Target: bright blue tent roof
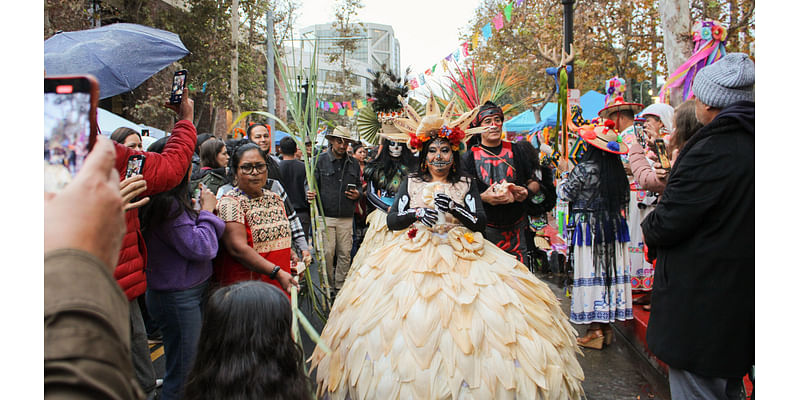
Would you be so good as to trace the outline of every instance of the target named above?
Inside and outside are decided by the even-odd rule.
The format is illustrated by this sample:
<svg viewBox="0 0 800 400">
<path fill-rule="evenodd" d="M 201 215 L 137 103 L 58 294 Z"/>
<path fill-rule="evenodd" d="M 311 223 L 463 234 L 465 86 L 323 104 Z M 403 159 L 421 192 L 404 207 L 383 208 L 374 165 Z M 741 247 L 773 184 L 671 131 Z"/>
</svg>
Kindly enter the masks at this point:
<svg viewBox="0 0 800 400">
<path fill-rule="evenodd" d="M 590 90 L 580 97 L 580 103 L 582 110 L 582 117 L 588 121 L 598 116 L 598 112 L 605 106 L 605 96 L 602 94 L 592 90 Z M 529 130 L 535 132 L 549 126 L 555 126 L 557 119 L 557 103 L 547 103 L 541 113 L 541 121 L 538 123 L 534 123 Z"/>
<path fill-rule="evenodd" d="M 537 125 L 534 114 L 532 110 L 527 110 L 522 113 L 505 122 L 503 126 L 504 130 L 508 132 L 528 132 L 533 126 Z M 540 114 L 543 120 L 545 116 L 551 113 L 555 115 L 557 108 L 557 103 L 547 103 Z"/>
<path fill-rule="evenodd" d="M 280 140 L 284 137 L 289 136 L 287 133 L 276 129 L 272 134 L 272 138 L 276 148 L 279 144 Z"/>
</svg>

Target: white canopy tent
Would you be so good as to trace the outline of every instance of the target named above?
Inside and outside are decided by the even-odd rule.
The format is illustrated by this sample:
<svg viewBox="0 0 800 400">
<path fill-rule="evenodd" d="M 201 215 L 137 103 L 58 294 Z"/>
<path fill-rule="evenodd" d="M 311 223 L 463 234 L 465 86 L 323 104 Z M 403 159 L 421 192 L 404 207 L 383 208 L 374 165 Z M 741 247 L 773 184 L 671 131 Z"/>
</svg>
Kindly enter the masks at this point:
<svg viewBox="0 0 800 400">
<path fill-rule="evenodd" d="M 156 139 L 166 136 L 166 132 L 162 130 L 142 124 L 137 124 L 111 112 L 102 108 L 98 108 L 97 113 L 98 126 L 102 135 L 109 136 L 116 129 L 120 127 L 127 127 L 135 130 L 139 132 L 143 129 L 149 129 L 149 135 Z"/>
</svg>

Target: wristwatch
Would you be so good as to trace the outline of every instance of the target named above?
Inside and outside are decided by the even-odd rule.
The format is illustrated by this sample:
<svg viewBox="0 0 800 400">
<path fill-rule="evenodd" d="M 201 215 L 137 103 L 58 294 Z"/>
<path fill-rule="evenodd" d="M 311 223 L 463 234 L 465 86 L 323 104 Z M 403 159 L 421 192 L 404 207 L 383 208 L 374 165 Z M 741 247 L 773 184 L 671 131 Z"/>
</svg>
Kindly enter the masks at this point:
<svg viewBox="0 0 800 400">
<path fill-rule="evenodd" d="M 280 266 L 276 265 L 272 271 L 269 275 L 269 278 L 273 280 L 275 280 L 278 273 L 281 269 Z"/>
</svg>

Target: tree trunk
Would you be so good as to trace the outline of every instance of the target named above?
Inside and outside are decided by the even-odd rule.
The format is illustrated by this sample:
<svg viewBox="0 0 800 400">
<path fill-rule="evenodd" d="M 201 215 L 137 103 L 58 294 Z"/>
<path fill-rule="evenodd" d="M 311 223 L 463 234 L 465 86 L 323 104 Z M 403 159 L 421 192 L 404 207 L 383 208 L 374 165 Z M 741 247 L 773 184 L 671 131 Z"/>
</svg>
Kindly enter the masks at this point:
<svg viewBox="0 0 800 400">
<path fill-rule="evenodd" d="M 690 4 L 690 0 L 663 0 L 659 2 L 659 10 L 664 38 L 664 50 L 667 62 L 668 75 L 670 75 L 691 56 L 693 48 L 690 33 L 691 23 Z M 673 89 L 670 95 L 669 103 L 675 107 L 682 103 L 682 88 L 678 87 Z"/>
<path fill-rule="evenodd" d="M 239 0 L 233 0 L 233 3 L 231 7 L 231 26 L 233 50 L 231 61 L 231 98 L 234 115 L 234 119 L 238 118 L 239 110 L 239 103 L 238 76 L 238 53 L 239 31 Z"/>
<path fill-rule="evenodd" d="M 728 27 L 735 27 L 739 22 L 739 7 L 738 0 L 730 0 L 729 15 L 730 21 Z M 726 46 L 728 51 L 742 51 L 742 49 L 739 49 L 739 32 L 737 31 L 729 34 L 727 40 L 728 42 Z"/>
</svg>

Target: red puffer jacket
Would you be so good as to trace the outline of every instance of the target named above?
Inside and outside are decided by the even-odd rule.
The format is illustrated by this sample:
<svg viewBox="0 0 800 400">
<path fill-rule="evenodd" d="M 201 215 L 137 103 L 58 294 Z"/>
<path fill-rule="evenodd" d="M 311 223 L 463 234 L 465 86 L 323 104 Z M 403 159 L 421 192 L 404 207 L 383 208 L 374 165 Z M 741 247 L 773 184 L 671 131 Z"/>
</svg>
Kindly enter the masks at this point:
<svg viewBox="0 0 800 400">
<path fill-rule="evenodd" d="M 197 139 L 196 130 L 192 122 L 185 120 L 180 120 L 176 124 L 161 154 L 148 152 L 144 153 L 146 157 L 143 168 L 144 179 L 147 183 L 147 191 L 140 196 L 148 196 L 169 190 L 179 184 L 189 168 Z M 140 224 L 138 216 L 138 209 L 127 211 L 125 218 L 127 226 L 114 276 L 129 300 L 133 300 L 144 293 L 146 288 L 146 281 L 144 269 L 147 254 L 143 237 L 140 231 Z M 123 180 L 127 165 L 127 160 L 130 155 L 143 153 L 131 149 L 115 142 L 116 156 L 116 168 Z"/>
</svg>

